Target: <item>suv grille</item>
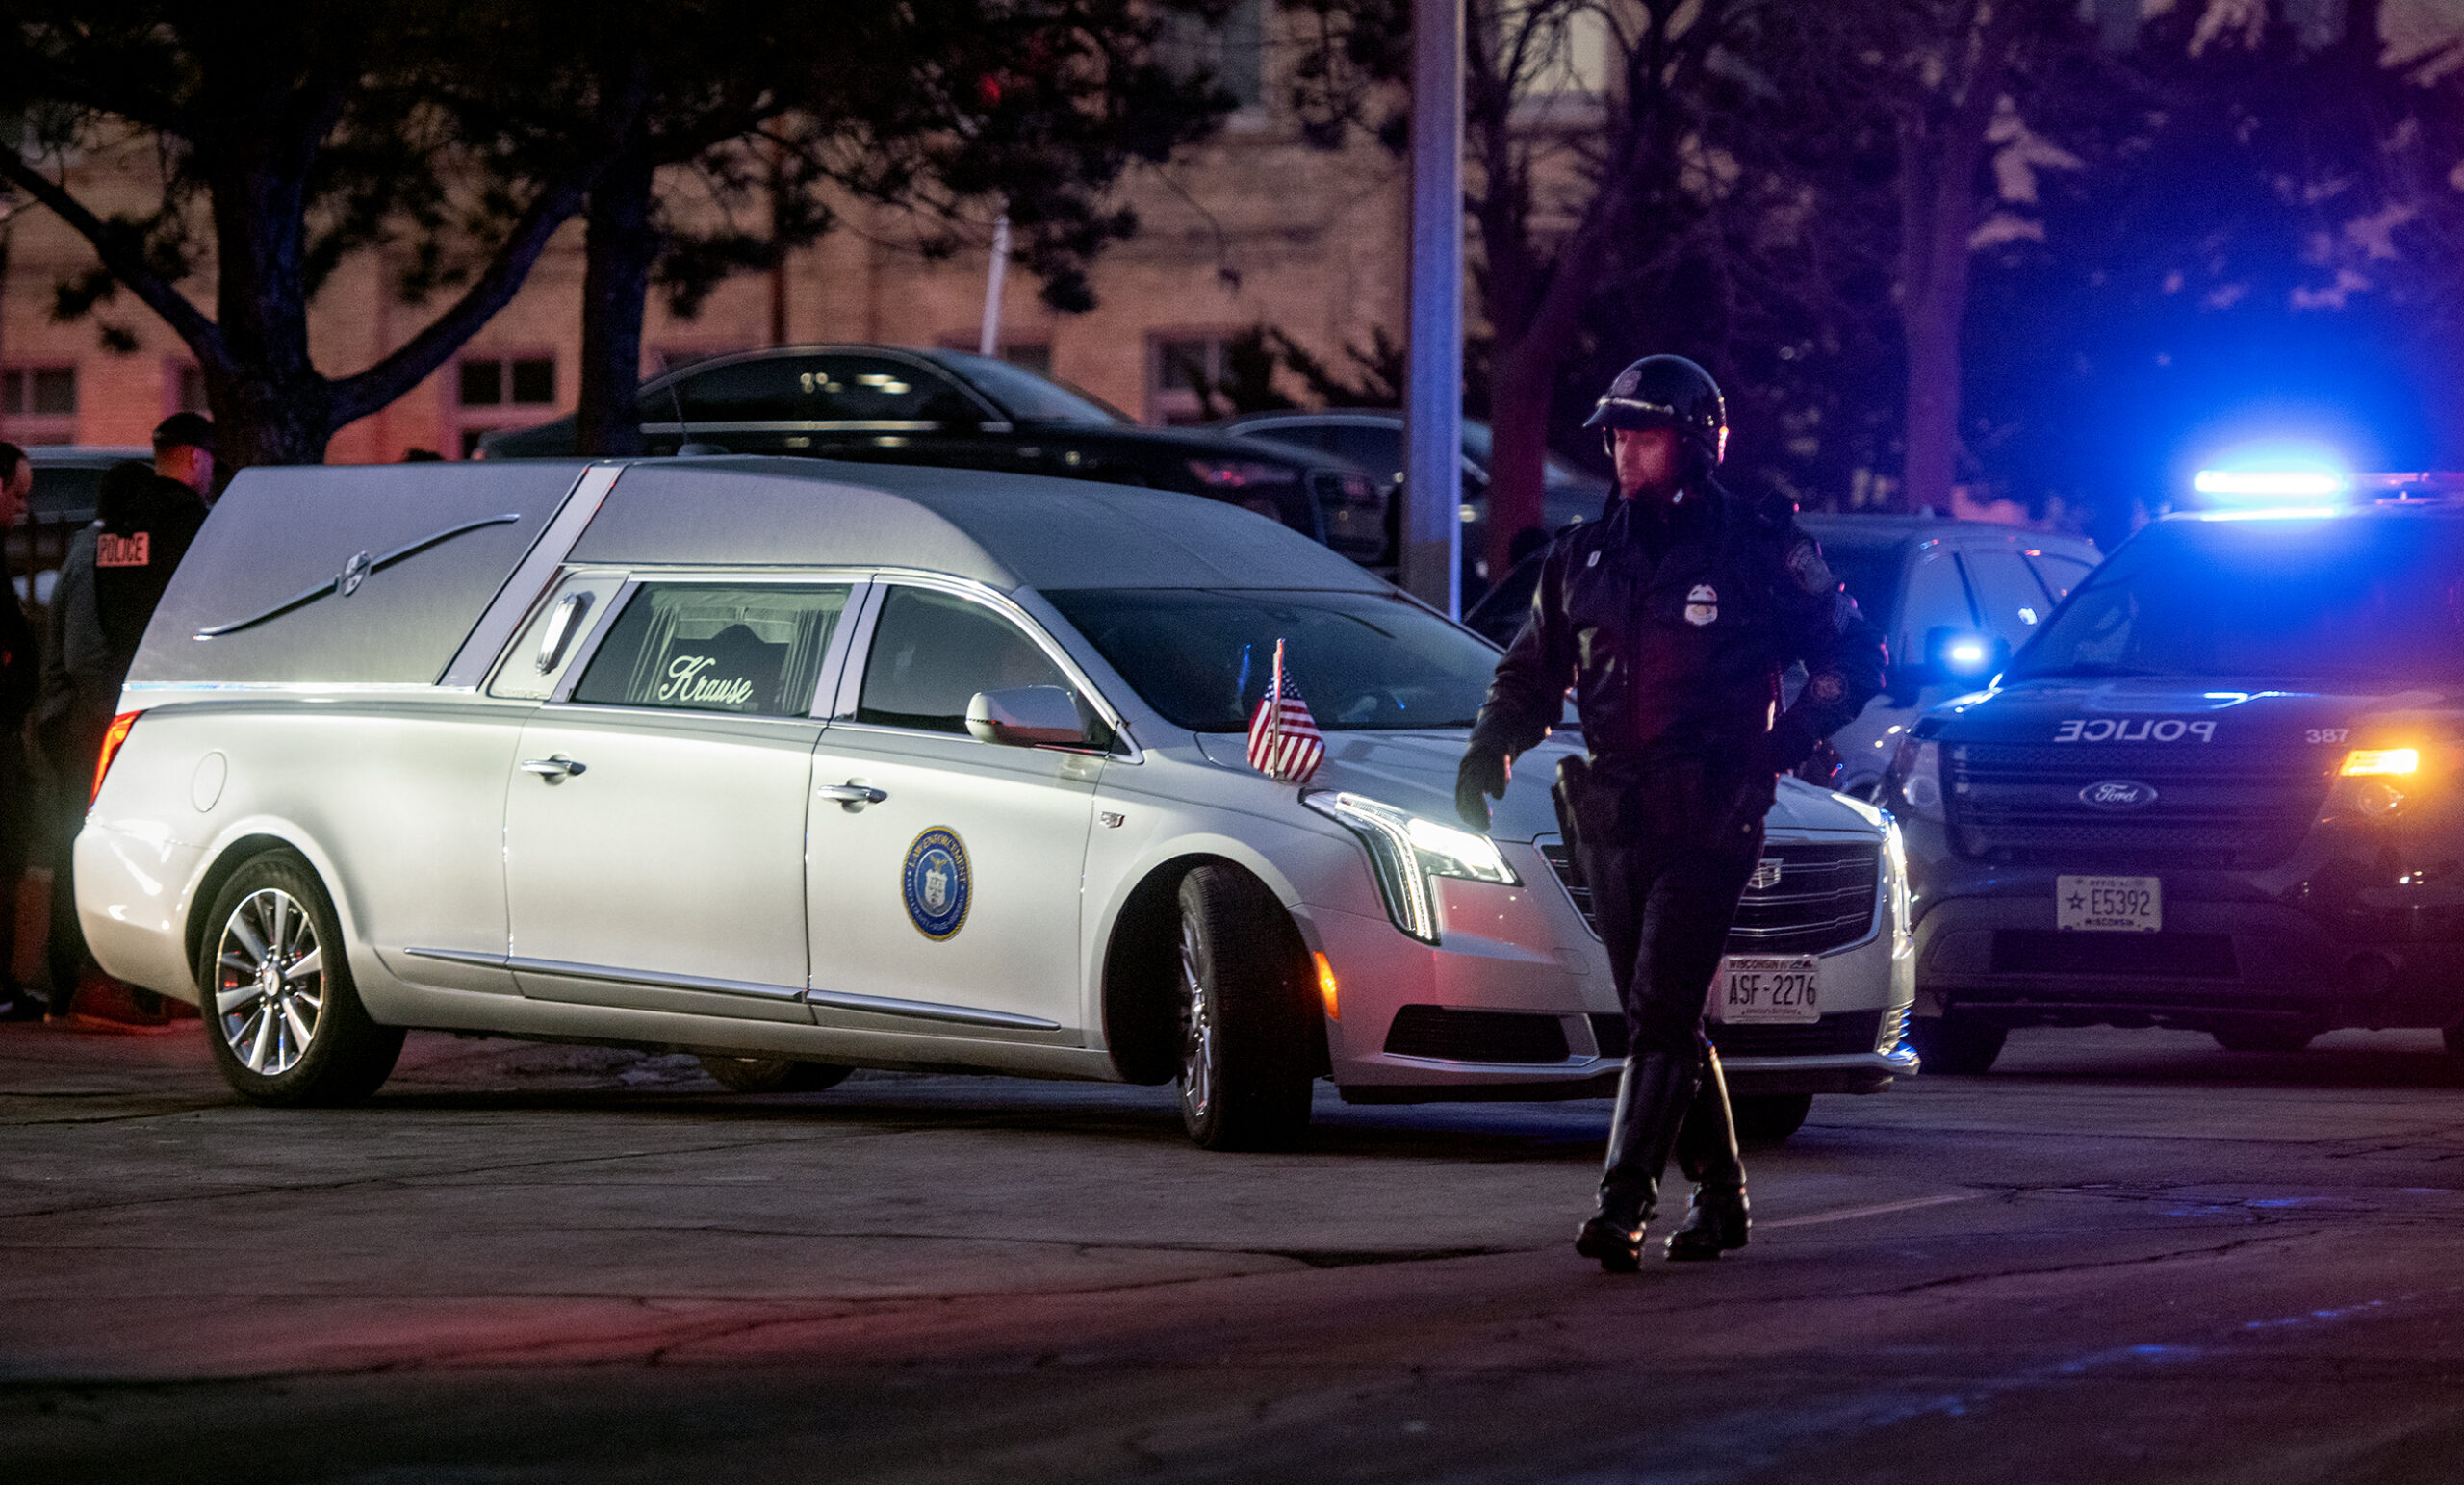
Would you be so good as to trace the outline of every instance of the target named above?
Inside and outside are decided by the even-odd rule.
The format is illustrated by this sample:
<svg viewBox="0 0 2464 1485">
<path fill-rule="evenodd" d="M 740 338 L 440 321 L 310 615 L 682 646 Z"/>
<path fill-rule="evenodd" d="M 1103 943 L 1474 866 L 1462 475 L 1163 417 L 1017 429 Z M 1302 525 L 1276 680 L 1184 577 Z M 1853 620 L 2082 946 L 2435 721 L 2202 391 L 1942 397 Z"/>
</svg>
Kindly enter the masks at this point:
<svg viewBox="0 0 2464 1485">
<path fill-rule="evenodd" d="M 1960 743 L 1943 746 L 1948 816 L 1954 847 L 1964 857 L 2023 864 L 2108 864 L 2247 869 L 2278 863 L 2297 846 L 2324 799 L 2330 780 L 2320 757 L 2274 749 L 2182 744 L 2149 747 L 2056 746 Z M 2101 813 L 2080 801 L 2083 788 L 2109 780 L 2126 780 L 2152 786 L 2157 798 L 2145 807 L 2127 814 Z"/>
<path fill-rule="evenodd" d="M 1779 862 L 1778 880 L 1760 887 L 1750 885 L 1743 895 L 1725 949 L 1731 954 L 1807 954 L 1826 952 L 1864 939 L 1871 932 L 1879 889 L 1881 846 L 1874 843 L 1818 844 L 1790 842 L 1766 845 L 1761 860 Z M 1586 923 L 1598 934 L 1589 891 L 1571 854 L 1562 841 L 1543 839 L 1538 847 Z"/>
<path fill-rule="evenodd" d="M 1863 1010 L 1823 1016 L 1812 1023 L 1735 1025 L 1707 1021 L 1706 1031 L 1724 1058 L 1765 1056 L 1810 1056 L 1887 1051 L 1899 1041 L 1899 1011 Z M 1589 1018 L 1602 1057 L 1624 1058 L 1629 1048 L 1629 1030 L 1623 1013 L 1593 1013 Z M 1886 1020 L 1889 1037 L 1884 1040 Z"/>
</svg>

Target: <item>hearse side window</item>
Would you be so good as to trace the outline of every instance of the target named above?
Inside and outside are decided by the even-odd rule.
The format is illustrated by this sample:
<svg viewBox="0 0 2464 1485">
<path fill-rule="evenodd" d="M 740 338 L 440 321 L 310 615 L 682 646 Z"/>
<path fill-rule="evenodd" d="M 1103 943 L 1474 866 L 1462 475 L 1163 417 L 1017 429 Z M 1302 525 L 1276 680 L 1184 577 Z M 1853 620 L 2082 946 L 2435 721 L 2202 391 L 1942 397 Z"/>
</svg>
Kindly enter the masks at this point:
<svg viewBox="0 0 2464 1485">
<path fill-rule="evenodd" d="M 877 626 L 855 721 L 964 734 L 967 704 L 976 692 L 1023 686 L 1074 686 L 1046 654 L 1015 626 L 982 605 L 962 598 L 927 589 L 900 586 L 888 592 Z"/>
<path fill-rule="evenodd" d="M 977 422 L 985 415 L 943 375 L 901 360 L 864 356 L 756 357 L 687 375 L 676 388 L 688 422 Z M 673 419 L 676 411 L 661 392 L 643 396 L 643 417 L 655 423 Z"/>
<path fill-rule="evenodd" d="M 644 585 L 634 593 L 576 687 L 572 699 L 584 704 L 791 717 L 808 716 L 832 633 L 845 609 L 850 590 L 844 586 L 661 583 Z"/>
</svg>

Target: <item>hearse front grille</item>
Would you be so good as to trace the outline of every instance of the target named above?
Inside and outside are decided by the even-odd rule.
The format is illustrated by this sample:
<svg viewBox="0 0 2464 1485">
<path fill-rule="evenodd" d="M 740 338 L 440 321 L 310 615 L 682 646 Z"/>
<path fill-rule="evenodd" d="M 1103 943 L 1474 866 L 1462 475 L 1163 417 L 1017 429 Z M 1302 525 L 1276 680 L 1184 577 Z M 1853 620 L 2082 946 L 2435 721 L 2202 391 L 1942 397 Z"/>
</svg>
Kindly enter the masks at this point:
<svg viewBox="0 0 2464 1485">
<path fill-rule="evenodd" d="M 1565 1062 L 1571 1054 L 1562 1020 L 1554 1015 L 1521 1012 L 1455 1010 L 1430 1005 L 1405 1005 L 1395 1014 L 1384 1048 L 1388 1054 L 1471 1063 L 1551 1063 Z"/>
<path fill-rule="evenodd" d="M 1948 821 L 1955 849 L 1970 858 L 2056 866 L 2257 868 L 2280 862 L 2297 846 L 2323 801 L 2331 777 L 2318 754 L 2179 741 L 2164 745 L 2123 746 L 1955 743 L 1942 746 Z M 2107 781 L 2128 781 L 2154 790 L 2153 802 L 2127 813 L 2100 811 L 2082 801 L 2083 790 Z"/>
<path fill-rule="evenodd" d="M 1879 891 L 1881 848 L 1875 843 L 1826 844 L 1784 842 L 1764 846 L 1757 881 L 1745 890 L 1725 949 L 1730 954 L 1818 954 L 1858 942 L 1871 933 Z M 1590 893 L 1571 852 L 1562 841 L 1543 839 L 1538 847 L 1587 925 L 1598 933 Z"/>
<path fill-rule="evenodd" d="M 1710 1022 L 1706 1028 L 1714 1045 L 1727 1057 L 1800 1056 L 1850 1054 L 1886 1050 L 1900 1039 L 1895 1026 L 1889 1043 L 1881 1041 L 1886 1012 L 1878 1009 L 1826 1015 L 1811 1023 L 1737 1025 Z M 1603 1057 L 1623 1058 L 1629 1049 L 1628 1027 L 1623 1013 L 1593 1013 L 1589 1018 L 1596 1041 Z"/>
</svg>

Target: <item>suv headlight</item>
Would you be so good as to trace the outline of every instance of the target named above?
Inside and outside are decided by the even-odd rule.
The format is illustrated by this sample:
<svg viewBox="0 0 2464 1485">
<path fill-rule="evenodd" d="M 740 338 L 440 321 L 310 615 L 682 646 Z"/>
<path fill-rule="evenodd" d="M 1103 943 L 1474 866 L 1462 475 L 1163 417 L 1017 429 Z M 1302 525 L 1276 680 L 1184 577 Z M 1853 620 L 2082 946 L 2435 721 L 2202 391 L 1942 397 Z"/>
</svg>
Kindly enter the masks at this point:
<svg viewBox="0 0 2464 1485">
<path fill-rule="evenodd" d="M 1429 944 L 1439 942 L 1430 877 L 1448 877 L 1517 886 L 1522 882 L 1487 836 L 1413 815 L 1384 803 L 1350 793 L 1320 791 L 1302 795 L 1302 804 L 1350 829 L 1366 846 L 1390 917 L 1399 929 Z"/>
<path fill-rule="evenodd" d="M 1909 735 L 1902 738 L 1886 779 L 1886 786 L 1905 802 L 1911 814 L 1938 824 L 1945 820 L 1939 743 Z"/>
</svg>

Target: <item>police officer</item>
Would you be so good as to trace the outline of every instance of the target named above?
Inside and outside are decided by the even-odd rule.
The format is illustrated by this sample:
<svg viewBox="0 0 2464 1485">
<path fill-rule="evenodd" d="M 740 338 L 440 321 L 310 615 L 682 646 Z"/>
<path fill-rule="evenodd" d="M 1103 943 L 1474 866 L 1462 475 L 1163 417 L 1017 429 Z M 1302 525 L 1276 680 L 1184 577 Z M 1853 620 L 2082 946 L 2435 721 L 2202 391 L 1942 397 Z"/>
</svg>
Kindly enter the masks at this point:
<svg viewBox="0 0 2464 1485">
<path fill-rule="evenodd" d="M 52 596 L 34 734 L 51 781 L 47 849 L 54 874 L 49 952 L 53 1017 L 65 1018 L 80 982 L 98 973 L 88 955 L 75 910 L 72 874 L 73 845 L 84 819 L 101 745 L 114 716 L 122 683 L 156 605 L 208 512 L 195 485 L 131 459 L 107 471 L 97 492 L 97 521 L 73 536 Z"/>
<path fill-rule="evenodd" d="M 1740 498 L 1713 480 L 1727 439 L 1724 400 L 1708 373 L 1688 359 L 1660 354 L 1635 362 L 1619 374 L 1585 425 L 1604 429 L 1619 483 L 1603 520 L 1568 527 L 1551 544 L 1527 619 L 1499 665 L 1457 778 L 1457 809 L 1474 829 L 1489 828 L 1488 797 L 1502 797 L 1515 756 L 1545 737 L 1573 689 L 1589 755 L 1561 763 L 1556 792 L 1626 1012 L 1630 1037 L 1597 1211 L 1579 1229 L 1576 1250 L 1612 1271 L 1634 1272 L 1671 1150 L 1697 1187 L 1686 1221 L 1665 1245 L 1669 1259 L 1711 1259 L 1747 1242 L 1748 1206 L 1725 1085 L 1703 1025 L 1705 1005 L 1740 896 L 1758 861 L 1778 775 L 1796 767 L 1882 687 L 1885 646 L 1831 574 L 1786 500 Z M 1793 704 L 1781 709 L 1781 672 L 1801 659 L 1808 676 Z"/>
</svg>

